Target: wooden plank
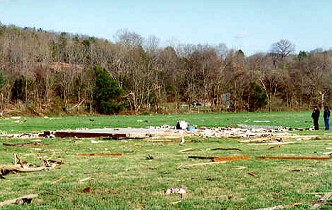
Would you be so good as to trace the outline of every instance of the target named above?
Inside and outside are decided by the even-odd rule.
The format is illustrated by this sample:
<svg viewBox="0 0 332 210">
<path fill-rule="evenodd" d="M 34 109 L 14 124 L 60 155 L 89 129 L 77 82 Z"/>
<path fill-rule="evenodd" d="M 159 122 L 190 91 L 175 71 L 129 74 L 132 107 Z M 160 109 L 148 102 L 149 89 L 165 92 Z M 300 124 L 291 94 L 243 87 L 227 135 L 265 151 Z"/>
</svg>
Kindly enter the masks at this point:
<svg viewBox="0 0 332 210">
<path fill-rule="evenodd" d="M 232 157 L 216 157 L 211 160 L 214 162 L 230 161 L 244 160 L 248 160 L 251 158 L 248 156 L 236 156 Z"/>
<path fill-rule="evenodd" d="M 332 158 L 326 157 L 293 157 L 277 156 L 258 156 L 255 158 L 260 159 L 265 159 L 272 160 L 270 159 L 283 160 L 329 160 Z"/>
<path fill-rule="evenodd" d="M 178 167 L 177 168 L 177 169 L 186 168 L 192 167 L 195 166 L 200 166 L 211 165 L 223 163 L 226 163 L 226 161 L 222 161 L 224 162 L 208 162 L 200 163 L 185 165 L 181 165 Z"/>
<path fill-rule="evenodd" d="M 54 136 L 60 138 L 92 138 L 105 137 L 109 137 L 113 139 L 119 139 L 117 140 L 124 139 L 128 139 L 127 134 L 117 134 L 107 133 L 89 132 L 85 132 L 63 131 L 59 131 L 55 132 Z"/>
<path fill-rule="evenodd" d="M 313 206 L 312 205 L 310 209 L 318 209 L 320 205 L 321 205 L 327 200 L 331 197 L 332 193 L 331 192 L 324 194 Z"/>
</svg>

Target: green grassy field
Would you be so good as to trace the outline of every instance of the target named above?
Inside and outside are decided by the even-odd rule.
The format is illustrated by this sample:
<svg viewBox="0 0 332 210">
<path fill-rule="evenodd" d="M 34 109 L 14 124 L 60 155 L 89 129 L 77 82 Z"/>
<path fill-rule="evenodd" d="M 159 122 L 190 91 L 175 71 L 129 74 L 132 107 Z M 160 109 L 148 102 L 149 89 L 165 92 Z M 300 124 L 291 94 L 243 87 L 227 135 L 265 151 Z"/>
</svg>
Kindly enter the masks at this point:
<svg viewBox="0 0 332 210">
<path fill-rule="evenodd" d="M 294 143 L 270 149 L 271 145 L 262 144 L 242 143 L 237 139 L 191 137 L 181 146 L 177 140 L 171 141 L 153 141 L 149 139 L 137 140 L 121 140 L 101 141 L 97 139 L 38 139 L 46 146 L 19 147 L 5 146 L 1 143 L 18 143 L 36 141 L 36 139 L 13 139 L 2 136 L 0 148 L 0 165 L 13 163 L 13 152 L 31 164 L 40 165 L 39 157 L 63 160 L 64 164 L 52 170 L 26 173 L 9 174 L 0 180 L 0 202 L 32 193 L 39 194 L 30 204 L 21 205 L 13 204 L 2 207 L 2 209 L 219 209 L 253 209 L 285 205 L 289 205 L 289 209 L 309 209 L 323 195 L 332 191 L 331 170 L 332 160 L 263 160 L 256 157 L 261 156 L 320 157 L 329 157 L 323 153 L 332 151 L 332 143 L 329 131 L 324 131 L 322 125 L 320 131 L 304 131 L 303 135 L 312 134 L 321 136 L 307 140 L 296 139 Z M 111 116 L 47 118 L 0 119 L 1 130 L 8 133 L 31 132 L 69 128 L 132 127 L 143 127 L 167 124 L 174 125 L 177 120 L 184 120 L 194 125 L 212 127 L 242 124 L 253 125 L 272 125 L 307 128 L 311 125 L 310 112 L 299 113 L 248 113 L 173 115 Z M 194 155 L 226 157 L 249 156 L 250 160 L 243 160 L 207 165 L 196 165 L 210 162 L 210 160 L 187 158 Z M 183 185 L 187 186 L 187 195 L 184 200 L 177 194 L 165 195 L 165 190 L 172 187 L 177 188 Z M 111 157 L 83 157 L 78 155 L 84 153 L 121 153 L 123 156 Z M 320 205 L 321 209 L 331 209 L 331 199 Z M 235 148 L 238 150 L 212 150 L 215 148 Z M 187 152 L 180 151 L 188 148 L 193 148 Z M 89 192 L 83 191 L 88 187 L 92 190 Z M 100 143 L 92 143 L 93 140 Z"/>
</svg>

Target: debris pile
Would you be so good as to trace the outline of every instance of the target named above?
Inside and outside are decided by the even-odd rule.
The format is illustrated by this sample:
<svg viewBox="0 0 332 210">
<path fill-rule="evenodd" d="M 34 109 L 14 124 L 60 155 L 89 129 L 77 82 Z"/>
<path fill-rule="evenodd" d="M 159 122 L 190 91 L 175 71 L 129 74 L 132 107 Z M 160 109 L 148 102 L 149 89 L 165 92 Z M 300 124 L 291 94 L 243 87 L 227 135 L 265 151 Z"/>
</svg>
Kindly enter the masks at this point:
<svg viewBox="0 0 332 210">
<path fill-rule="evenodd" d="M 178 121 L 175 126 L 164 125 L 160 126 L 150 126 L 146 128 L 113 128 L 91 129 L 86 129 L 66 130 L 46 131 L 40 134 L 30 134 L 26 133 L 22 134 L 7 134 L 2 136 L 13 138 L 52 138 L 56 137 L 61 138 L 103 138 L 103 140 L 108 140 L 113 139 L 117 140 L 130 139 L 141 139 L 154 137 L 159 138 L 159 137 L 168 138 L 177 138 L 187 136 L 196 136 L 206 138 L 248 138 L 275 137 L 290 136 L 295 135 L 288 133 L 289 129 L 279 126 L 260 126 L 240 125 L 236 127 L 221 127 L 213 128 L 203 127 L 197 128 L 194 126 L 188 125 L 188 123 L 184 121 Z"/>
<path fill-rule="evenodd" d="M 218 138 L 243 138 L 260 137 L 279 136 L 292 135 L 284 128 L 278 127 L 272 128 L 274 127 L 259 127 L 255 126 L 257 127 L 247 127 L 249 128 L 241 127 L 228 127 L 208 128 L 204 128 L 196 129 L 193 133 L 194 135 L 207 138 L 215 137 Z"/>
</svg>

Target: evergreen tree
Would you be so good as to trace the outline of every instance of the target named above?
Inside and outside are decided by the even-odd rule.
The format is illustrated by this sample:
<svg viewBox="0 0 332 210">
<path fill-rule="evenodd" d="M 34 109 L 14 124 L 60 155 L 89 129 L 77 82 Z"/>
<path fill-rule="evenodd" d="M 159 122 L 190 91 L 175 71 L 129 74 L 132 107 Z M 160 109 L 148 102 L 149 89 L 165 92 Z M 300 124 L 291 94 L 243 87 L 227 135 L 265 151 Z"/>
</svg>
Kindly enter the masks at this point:
<svg viewBox="0 0 332 210">
<path fill-rule="evenodd" d="M 11 99 L 15 101 L 19 100 L 24 101 L 26 93 L 26 91 L 25 87 L 27 82 L 25 77 L 23 75 L 14 81 L 14 84 L 11 90 Z"/>
<path fill-rule="evenodd" d="M 94 102 L 94 108 L 98 113 L 103 114 L 114 114 L 118 113 L 124 109 L 125 105 L 123 101 L 122 96 L 124 93 L 124 91 L 118 84 L 109 74 L 106 70 L 98 66 L 96 66 L 95 68 L 94 66 L 95 79 Z"/>
<path fill-rule="evenodd" d="M 249 107 L 249 111 L 255 111 L 266 106 L 267 104 L 267 98 L 266 93 L 262 87 L 255 82 L 253 83 L 252 83 L 250 88 L 249 95 L 249 103 L 250 101 Z"/>
</svg>

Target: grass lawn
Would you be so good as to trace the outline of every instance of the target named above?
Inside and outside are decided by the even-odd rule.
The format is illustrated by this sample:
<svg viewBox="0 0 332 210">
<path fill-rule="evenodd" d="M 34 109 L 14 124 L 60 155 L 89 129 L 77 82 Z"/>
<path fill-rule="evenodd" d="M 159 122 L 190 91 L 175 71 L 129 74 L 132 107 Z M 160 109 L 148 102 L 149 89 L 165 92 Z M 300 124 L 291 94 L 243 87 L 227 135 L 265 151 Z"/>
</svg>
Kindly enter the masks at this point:
<svg viewBox="0 0 332 210">
<path fill-rule="evenodd" d="M 90 116 L 68 117 L 30 117 L 0 118 L 0 130 L 7 133 L 40 132 L 46 130 L 73 129 L 78 128 L 98 128 L 109 127 L 113 128 L 120 127 L 141 127 L 167 125 L 175 125 L 178 120 L 185 120 L 190 124 L 200 127 L 204 126 L 205 127 L 235 126 L 240 124 L 253 125 L 260 125 L 281 126 L 293 128 L 308 128 L 312 125 L 311 112 L 274 112 L 270 113 L 215 113 L 193 114 L 175 114 L 153 115 L 135 115 L 105 116 Z M 323 120 L 321 116 L 320 124 L 323 129 Z"/>
<path fill-rule="evenodd" d="M 46 146 L 17 147 L 4 145 L 1 143 L 18 143 L 36 141 L 35 139 L 12 139 L 5 137 L 0 138 L 0 165 L 13 163 L 13 153 L 32 164 L 40 165 L 39 157 L 65 161 L 63 165 L 49 171 L 9 174 L 0 180 L 0 202 L 33 193 L 39 194 L 30 204 L 20 205 L 15 204 L 2 207 L 2 209 L 219 209 L 253 209 L 271 207 L 279 205 L 289 205 L 289 209 L 309 209 L 323 195 L 332 191 L 331 170 L 332 160 L 265 160 L 256 158 L 260 156 L 318 157 L 329 157 L 323 153 L 332 152 L 332 143 L 330 134 L 322 129 L 318 131 L 306 131 L 302 134 L 315 134 L 321 137 L 308 140 L 297 139 L 294 143 L 270 149 L 271 145 L 262 144 L 242 143 L 237 139 L 191 137 L 182 145 L 177 141 L 124 140 L 98 141 L 101 139 L 39 139 Z M 42 118 L 0 119 L 1 130 L 8 133 L 31 132 L 69 128 L 134 127 L 143 127 L 167 124 L 174 125 L 177 120 L 185 120 L 192 125 L 213 127 L 242 124 L 253 125 L 272 125 L 307 128 L 311 125 L 310 112 L 301 112 L 297 113 L 250 113 L 171 115 L 109 116 L 99 116 L 52 118 Z M 205 165 L 196 165 L 210 162 L 210 160 L 187 158 L 193 156 L 216 156 L 220 157 L 249 156 L 250 160 L 243 160 Z M 164 195 L 168 188 L 177 188 L 182 185 L 187 186 L 187 196 L 183 200 L 178 194 Z M 123 156 L 96 156 L 90 157 L 78 156 L 84 153 L 121 153 Z M 322 209 L 331 209 L 331 198 L 321 205 Z M 237 150 L 212 150 L 215 148 L 237 148 Z M 180 152 L 187 148 L 193 148 L 189 152 Z M 92 140 L 100 142 L 92 144 Z M 85 192 L 88 187 L 91 191 Z"/>
</svg>

